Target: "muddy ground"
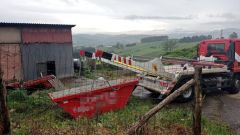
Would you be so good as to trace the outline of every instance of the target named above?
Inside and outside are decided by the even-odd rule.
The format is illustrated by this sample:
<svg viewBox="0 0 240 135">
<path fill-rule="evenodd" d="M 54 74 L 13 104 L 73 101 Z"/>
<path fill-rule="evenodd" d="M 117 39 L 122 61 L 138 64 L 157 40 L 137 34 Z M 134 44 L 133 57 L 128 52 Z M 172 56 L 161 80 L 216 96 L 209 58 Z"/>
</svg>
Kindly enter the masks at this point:
<svg viewBox="0 0 240 135">
<path fill-rule="evenodd" d="M 240 135 L 240 93 L 236 94 L 230 94 L 223 92 L 219 91 L 215 91 L 217 92 L 207 94 L 204 98 L 202 111 L 205 116 L 211 119 L 216 120 L 221 120 L 229 125 L 233 132 L 234 132 L 238 135 Z M 137 96 L 141 98 L 153 98 L 153 96 L 147 91 L 141 88 L 137 88 L 133 93 L 134 96 Z M 184 106 L 191 107 L 192 103 L 188 103 L 190 102 L 186 103 L 180 103 L 182 104 L 176 103 L 171 103 L 174 105 L 179 105 Z"/>
<path fill-rule="evenodd" d="M 205 97 L 203 105 L 203 114 L 208 117 L 212 119 L 219 119 L 227 123 L 237 134 L 238 135 L 240 135 L 240 93 L 236 94 L 229 94 L 222 92 L 216 92 L 218 93 L 210 94 L 209 94 Z"/>
</svg>

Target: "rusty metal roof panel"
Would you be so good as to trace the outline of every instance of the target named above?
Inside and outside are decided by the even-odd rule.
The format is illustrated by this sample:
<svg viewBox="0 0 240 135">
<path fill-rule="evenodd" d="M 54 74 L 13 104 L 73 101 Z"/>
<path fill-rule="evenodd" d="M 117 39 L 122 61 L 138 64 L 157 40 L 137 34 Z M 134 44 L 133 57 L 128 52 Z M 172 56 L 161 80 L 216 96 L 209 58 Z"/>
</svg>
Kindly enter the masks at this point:
<svg viewBox="0 0 240 135">
<path fill-rule="evenodd" d="M 67 43 L 72 43 L 72 36 L 71 29 L 65 28 L 23 28 L 22 31 L 22 42 L 26 44 L 39 43 L 58 43 L 62 44 Z"/>
</svg>

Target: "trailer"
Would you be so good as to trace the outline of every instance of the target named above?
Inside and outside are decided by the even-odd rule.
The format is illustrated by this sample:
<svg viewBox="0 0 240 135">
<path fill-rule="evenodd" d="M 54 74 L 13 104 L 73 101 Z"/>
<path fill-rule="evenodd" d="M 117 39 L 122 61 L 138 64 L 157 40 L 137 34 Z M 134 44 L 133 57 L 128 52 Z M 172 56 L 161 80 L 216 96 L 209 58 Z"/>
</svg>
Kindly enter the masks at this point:
<svg viewBox="0 0 240 135">
<path fill-rule="evenodd" d="M 203 68 L 202 72 L 202 76 L 201 85 L 203 92 L 207 93 L 218 90 L 227 91 L 230 93 L 238 93 L 240 89 L 240 39 L 213 39 L 211 40 L 205 40 L 201 42 L 198 47 L 198 59 L 186 59 L 163 57 L 155 58 L 146 62 L 135 61 L 133 57 L 124 57 L 117 54 L 105 52 L 98 49 L 94 52 L 88 52 L 84 50 L 79 51 L 81 56 L 86 56 L 91 58 L 96 59 L 109 64 L 136 72 L 139 80 L 138 86 L 141 86 L 148 90 L 152 92 L 157 93 L 162 97 L 167 96 L 182 85 L 188 81 L 193 78 L 194 70 L 194 66 L 200 66 Z M 193 87 L 192 87 L 184 93 L 178 98 L 181 101 L 188 101 L 192 99 L 194 94 Z"/>
<path fill-rule="evenodd" d="M 200 43 L 198 49 L 198 59 L 187 59 L 163 57 L 155 58 L 148 61 L 138 61 L 133 58 L 135 57 L 124 57 L 117 54 L 105 52 L 101 50 L 97 49 L 93 52 L 82 50 L 80 52 L 80 57 L 88 57 L 112 65 L 137 73 L 137 76 L 131 80 L 124 79 L 112 80 L 106 80 L 103 78 L 96 80 L 92 80 L 92 84 L 84 85 L 76 88 L 66 89 L 59 91 L 48 93 L 51 100 L 56 103 L 73 117 L 76 118 L 83 116 L 91 117 L 98 114 L 122 108 L 126 105 L 129 97 L 136 86 L 140 86 L 150 91 L 158 94 L 162 98 L 166 97 L 187 82 L 193 78 L 195 66 L 202 66 L 202 76 L 201 85 L 203 92 L 211 92 L 218 90 L 228 91 L 230 93 L 235 93 L 239 92 L 240 88 L 240 40 L 234 39 L 218 39 L 214 40 L 205 40 Z M 195 94 L 192 86 L 188 90 L 178 97 L 178 100 L 184 102 L 191 100 Z"/>
<path fill-rule="evenodd" d="M 48 89 L 55 87 L 53 84 L 54 84 L 55 80 L 57 80 L 57 78 L 53 75 L 46 75 L 48 76 L 44 76 L 33 80 L 30 80 L 22 82 L 17 82 L 7 83 L 6 88 L 9 89 L 16 89 L 23 88 L 28 90 L 32 90 L 37 88 Z"/>
</svg>

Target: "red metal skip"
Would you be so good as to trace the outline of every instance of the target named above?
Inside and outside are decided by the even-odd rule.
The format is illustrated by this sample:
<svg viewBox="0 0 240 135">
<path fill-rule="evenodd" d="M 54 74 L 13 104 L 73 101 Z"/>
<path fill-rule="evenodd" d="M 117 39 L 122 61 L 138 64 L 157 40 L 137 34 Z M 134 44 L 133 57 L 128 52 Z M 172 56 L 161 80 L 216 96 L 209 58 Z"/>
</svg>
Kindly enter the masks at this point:
<svg viewBox="0 0 240 135">
<path fill-rule="evenodd" d="M 51 92 L 49 95 L 52 101 L 56 103 L 73 117 L 76 118 L 80 116 L 82 116 L 93 117 L 94 115 L 114 110 L 124 108 L 127 103 L 128 99 L 138 82 L 138 80 L 134 80 L 130 81 L 119 84 L 114 85 L 110 87 L 106 87 L 86 92 L 82 92 L 75 94 L 69 95 L 65 95 L 61 97 L 56 98 L 52 97 Z"/>
</svg>

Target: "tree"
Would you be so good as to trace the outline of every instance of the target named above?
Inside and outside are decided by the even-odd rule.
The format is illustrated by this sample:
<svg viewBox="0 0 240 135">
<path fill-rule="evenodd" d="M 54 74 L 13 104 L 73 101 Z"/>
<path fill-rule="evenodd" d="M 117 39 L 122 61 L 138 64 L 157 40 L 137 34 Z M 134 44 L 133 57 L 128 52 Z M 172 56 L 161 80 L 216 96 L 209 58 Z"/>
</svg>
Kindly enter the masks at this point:
<svg viewBox="0 0 240 135">
<path fill-rule="evenodd" d="M 179 38 L 179 42 L 197 42 L 207 39 L 212 39 L 212 35 L 202 35 L 198 36 L 186 37 L 184 37 L 180 39 Z"/>
<path fill-rule="evenodd" d="M 118 42 L 116 44 L 116 48 L 119 49 L 123 49 L 124 47 L 124 45 Z"/>
<path fill-rule="evenodd" d="M 164 45 L 164 50 L 169 52 L 173 51 L 177 43 L 175 40 L 169 40 L 165 42 Z"/>
<path fill-rule="evenodd" d="M 235 32 L 234 32 L 230 34 L 229 37 L 230 38 L 238 38 L 238 34 Z"/>
<path fill-rule="evenodd" d="M 155 42 L 160 41 L 164 41 L 168 40 L 168 36 L 149 36 L 151 37 L 146 37 L 141 39 L 141 43 Z"/>
<path fill-rule="evenodd" d="M 7 98 L 6 100 L 7 93 L 5 85 L 3 79 L 3 72 L 0 66 L 0 134 L 7 135 L 11 133 L 10 126 L 10 120 L 9 113 L 7 105 Z"/>
</svg>

